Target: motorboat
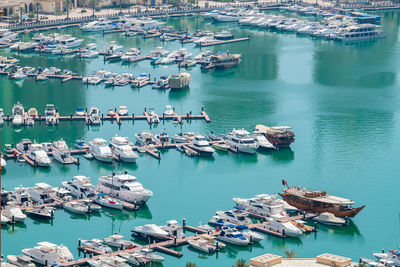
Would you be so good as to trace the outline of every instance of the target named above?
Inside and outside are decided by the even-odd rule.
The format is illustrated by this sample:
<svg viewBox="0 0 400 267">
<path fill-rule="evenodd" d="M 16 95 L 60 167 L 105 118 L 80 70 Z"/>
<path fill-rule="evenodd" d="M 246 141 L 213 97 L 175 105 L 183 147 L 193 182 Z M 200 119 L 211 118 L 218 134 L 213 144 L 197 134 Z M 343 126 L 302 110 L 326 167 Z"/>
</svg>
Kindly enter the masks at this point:
<svg viewBox="0 0 400 267">
<path fill-rule="evenodd" d="M 318 216 L 314 218 L 315 221 L 322 224 L 333 226 L 343 226 L 348 224 L 348 221 L 342 218 L 339 218 L 334 215 L 334 214 L 327 212 L 325 212 L 318 215 Z"/>
<path fill-rule="evenodd" d="M 90 144 L 89 151 L 93 156 L 96 159 L 103 162 L 110 163 L 111 163 L 113 159 L 113 155 L 111 150 L 107 143 L 107 141 L 103 139 L 99 138 L 95 138 L 94 140 L 89 143 Z"/>
<path fill-rule="evenodd" d="M 97 251 L 102 253 L 103 254 L 111 253 L 112 251 L 112 249 L 111 248 L 107 246 L 102 244 L 102 240 L 98 239 L 94 239 L 90 240 L 79 240 L 82 242 L 80 242 L 83 247 Z"/>
<path fill-rule="evenodd" d="M 141 265 L 145 265 L 146 263 L 146 262 L 141 254 L 141 253 L 134 252 L 134 253 L 125 252 L 121 252 L 120 254 L 119 252 L 119 257 L 123 258 L 124 259 L 129 263 L 133 265 L 139 266 Z"/>
<path fill-rule="evenodd" d="M 210 145 L 206 138 L 204 136 L 200 135 L 196 135 L 193 140 L 188 146 L 192 149 L 196 151 L 202 155 L 211 156 L 215 151 Z"/>
<path fill-rule="evenodd" d="M 41 143 L 41 145 L 44 151 L 49 153 L 50 152 L 54 151 L 53 150 L 53 144 L 49 142 L 45 142 Z"/>
<path fill-rule="evenodd" d="M 266 229 L 267 229 L 280 233 L 289 237 L 297 237 L 301 236 L 303 232 L 289 221 L 285 220 L 282 220 L 278 221 L 272 218 L 267 218 L 267 221 L 263 223 L 262 227 Z"/>
<path fill-rule="evenodd" d="M 171 140 L 175 143 L 186 143 L 189 141 L 184 137 L 183 133 L 178 133 L 176 134 L 172 136 L 171 135 Z"/>
<path fill-rule="evenodd" d="M 216 215 L 221 217 L 222 218 L 226 221 L 235 225 L 247 225 L 252 223 L 251 218 L 250 220 L 247 216 L 247 213 L 239 210 L 231 210 L 229 211 L 218 211 L 217 210 Z"/>
<path fill-rule="evenodd" d="M 242 235 L 246 238 L 251 242 L 259 242 L 263 240 L 264 240 L 264 236 L 248 229 L 244 229 L 246 230 L 241 230 Z"/>
<path fill-rule="evenodd" d="M 97 261 L 97 265 L 93 265 L 93 260 L 89 260 L 88 262 L 90 266 L 99 267 L 103 267 L 107 266 L 114 267 L 130 267 L 130 266 L 127 262 L 127 260 L 121 257 L 117 256 L 103 256 L 98 258 L 100 259 L 98 260 Z"/>
<path fill-rule="evenodd" d="M 224 30 L 214 35 L 215 39 L 220 40 L 226 40 L 233 39 L 234 37 L 234 36 L 231 32 Z"/>
<path fill-rule="evenodd" d="M 25 110 L 23 106 L 20 102 L 18 102 L 13 106 L 12 111 L 12 124 L 15 126 L 19 126 L 23 124 L 23 117 L 25 113 Z"/>
<path fill-rule="evenodd" d="M 1 215 L 1 225 L 5 225 L 11 221 L 11 220 L 2 214 Z"/>
<path fill-rule="evenodd" d="M 115 26 L 112 21 L 106 20 L 101 20 L 97 21 L 93 21 L 81 27 L 81 30 L 84 32 L 95 32 L 102 31 L 111 30 L 115 28 Z"/>
<path fill-rule="evenodd" d="M 81 202 L 73 201 L 69 201 L 71 202 L 66 202 L 63 204 L 63 208 L 66 210 L 77 214 L 84 215 L 88 213 L 90 213 L 89 206 L 79 203 Z"/>
<path fill-rule="evenodd" d="M 30 195 L 27 191 L 28 188 L 22 187 L 22 185 L 18 186 L 20 187 L 15 187 L 13 191 L 11 193 L 13 198 L 12 201 L 16 202 L 18 205 L 23 206 L 27 206 L 32 202 L 31 199 Z M 5 199 L 7 198 L 3 198 L 3 196 L 2 195 L 2 199 Z"/>
<path fill-rule="evenodd" d="M 135 243 L 131 241 L 127 240 L 124 240 L 122 235 L 115 234 L 105 238 L 102 240 L 103 244 L 105 244 L 109 246 L 114 247 L 121 249 L 125 249 L 132 248 L 135 246 Z"/>
<path fill-rule="evenodd" d="M 33 248 L 22 249 L 22 253 L 32 258 L 34 262 L 43 265 L 47 266 L 60 263 L 62 261 L 73 261 L 74 257 L 67 247 L 63 245 L 58 245 L 48 242 L 40 242 Z"/>
<path fill-rule="evenodd" d="M 139 252 L 143 257 L 145 259 L 151 262 L 158 263 L 164 262 L 165 258 L 155 253 L 152 249 L 144 247 Z"/>
<path fill-rule="evenodd" d="M 138 235 L 138 236 L 146 238 L 149 237 L 151 238 L 164 240 L 168 238 L 169 233 L 158 226 L 154 224 L 146 224 L 146 225 L 134 227 L 134 228 L 132 231 L 134 235 Z"/>
<path fill-rule="evenodd" d="M 121 51 L 123 48 L 123 46 L 116 44 L 116 42 L 114 41 L 110 41 L 112 42 L 108 42 L 104 48 L 104 53 L 107 54 L 115 53 Z"/>
<path fill-rule="evenodd" d="M 46 124 L 49 125 L 53 125 L 57 124 L 56 114 L 56 110 L 53 104 L 47 104 L 46 107 L 45 112 L 45 116 Z"/>
<path fill-rule="evenodd" d="M 27 78 L 28 77 L 27 74 L 26 74 L 21 70 L 19 70 L 15 72 L 11 74 L 10 73 L 10 78 L 14 80 L 23 80 Z"/>
<path fill-rule="evenodd" d="M 3 108 L 0 108 L 0 126 L 4 124 L 4 118 L 3 120 L 4 114 Z"/>
<path fill-rule="evenodd" d="M 166 222 L 166 225 L 159 227 L 162 229 L 167 232 L 168 232 L 169 236 L 179 239 L 184 238 L 185 236 L 182 226 L 178 224 L 179 223 L 175 220 L 170 220 Z"/>
<path fill-rule="evenodd" d="M 175 112 L 171 105 L 166 105 L 165 110 L 163 113 L 165 116 L 174 116 L 175 114 Z"/>
<path fill-rule="evenodd" d="M 97 51 L 91 50 L 89 49 L 79 54 L 80 57 L 83 58 L 94 58 L 98 56 L 99 54 L 99 52 Z"/>
<path fill-rule="evenodd" d="M 252 138 L 246 130 L 242 129 L 233 129 L 232 132 L 228 133 L 226 141 L 228 145 L 239 152 L 250 154 L 254 154 L 258 148 L 259 147 L 258 143 L 255 142 L 254 138 Z"/>
<path fill-rule="evenodd" d="M 212 53 L 211 51 L 203 51 L 201 52 L 193 58 L 196 60 L 199 61 L 204 61 L 208 62 L 211 57 Z"/>
<path fill-rule="evenodd" d="M 0 170 L 6 167 L 7 164 L 3 154 L 0 152 Z"/>
<path fill-rule="evenodd" d="M 89 120 L 90 124 L 95 125 L 99 125 L 101 122 L 100 114 L 100 110 L 96 107 L 91 107 L 89 111 Z"/>
<path fill-rule="evenodd" d="M 233 228 L 226 227 L 218 233 L 217 239 L 222 241 L 225 242 L 230 243 L 235 245 L 244 246 L 248 245 L 251 242 L 246 238 L 244 237 L 242 233 L 237 230 Z"/>
<path fill-rule="evenodd" d="M 228 151 L 230 147 L 229 145 L 228 145 L 224 142 L 220 143 L 215 143 L 211 146 L 216 150 L 223 151 Z"/>
<path fill-rule="evenodd" d="M 32 141 L 30 139 L 24 138 L 26 139 L 22 139 L 16 146 L 16 148 L 19 152 L 23 153 L 27 153 L 30 150 L 32 145 Z"/>
<path fill-rule="evenodd" d="M 135 48 L 131 48 L 130 50 L 121 56 L 121 60 L 124 62 L 133 62 L 140 58 L 141 51 L 140 50 Z"/>
<path fill-rule="evenodd" d="M 141 131 L 143 132 L 136 133 L 135 136 L 136 142 L 140 144 L 141 145 L 148 145 L 153 143 L 153 140 L 154 134 L 149 131 Z"/>
<path fill-rule="evenodd" d="M 101 193 L 102 194 L 97 194 L 97 198 L 93 201 L 98 204 L 105 207 L 120 210 L 122 210 L 123 206 L 122 202 L 120 200 L 113 198 L 109 197 L 105 194 Z"/>
<path fill-rule="evenodd" d="M 132 148 L 132 144 L 127 137 L 122 137 L 116 136 L 111 139 L 110 143 L 112 152 L 120 161 L 132 163 L 135 162 L 138 157 L 138 155 L 134 152 Z"/>
<path fill-rule="evenodd" d="M 76 116 L 84 116 L 85 114 L 85 109 L 81 107 L 77 107 L 79 108 L 76 108 L 75 113 Z"/>
<path fill-rule="evenodd" d="M 25 214 L 24 215 L 18 205 L 9 204 L 2 210 L 4 210 L 4 214 L 6 217 L 11 219 L 11 221 L 20 222 L 24 222 L 24 221 L 27 217 Z"/>
<path fill-rule="evenodd" d="M 265 135 L 260 132 L 261 131 L 256 130 L 254 131 L 253 132 L 253 136 L 256 143 L 258 143 L 260 151 L 261 150 L 268 150 L 266 151 L 272 150 L 276 150 L 276 147 L 271 143 L 268 140 L 265 136 Z"/>
<path fill-rule="evenodd" d="M 61 38 L 59 41 L 59 43 L 61 46 L 66 48 L 69 49 L 81 46 L 82 42 L 83 44 L 84 39 L 78 39 L 74 37 L 70 36 L 66 36 L 65 38 Z"/>
<path fill-rule="evenodd" d="M 48 156 L 46 151 L 44 150 L 42 144 L 32 143 L 30 149 L 28 152 L 27 157 L 34 162 L 35 166 L 46 167 L 50 166 L 51 160 Z"/>
<path fill-rule="evenodd" d="M 146 202 L 149 198 L 153 196 L 153 192 L 147 189 L 143 188 L 142 184 L 138 182 L 136 177 L 125 173 L 124 174 L 110 175 L 100 177 L 96 189 L 100 192 L 106 194 L 115 196 L 124 201 L 132 203 L 136 203 L 141 204 Z"/>
<path fill-rule="evenodd" d="M 91 212 L 100 212 L 102 208 L 101 207 L 100 205 L 95 204 L 93 200 L 89 199 L 85 199 L 79 202 L 82 204 L 88 206 L 88 210 Z"/>
<path fill-rule="evenodd" d="M 77 141 L 76 139 L 75 146 L 74 144 L 75 148 L 82 150 L 88 150 L 90 146 L 84 142 L 86 141 L 82 139 L 78 139 Z"/>
<path fill-rule="evenodd" d="M 216 249 L 215 246 L 212 245 L 208 243 L 208 241 L 201 238 L 197 239 L 192 239 L 187 241 L 190 246 L 193 247 L 193 248 L 206 253 L 211 253 L 215 252 Z"/>
<path fill-rule="evenodd" d="M 184 138 L 188 141 L 190 142 L 193 141 L 196 135 L 196 134 L 192 132 L 188 132 L 184 134 Z"/>
<path fill-rule="evenodd" d="M 240 198 L 233 198 L 233 200 L 236 204 L 238 208 L 242 209 L 249 212 L 268 217 L 279 219 L 287 218 L 288 216 L 286 212 L 282 203 L 277 200 L 276 196 L 265 194 L 261 194 L 256 196 L 253 198 L 246 199 Z"/>
<path fill-rule="evenodd" d="M 26 191 L 30 196 L 31 200 L 37 204 L 45 204 L 52 203 L 56 200 L 52 196 L 52 186 L 49 185 L 45 183 L 36 183 L 34 187 L 27 188 Z"/>
<path fill-rule="evenodd" d="M 28 117 L 31 118 L 35 119 L 38 118 L 38 113 L 37 109 L 33 108 L 30 108 L 28 111 Z"/>
<path fill-rule="evenodd" d="M 156 114 L 155 110 L 152 108 L 150 108 L 148 113 L 150 117 L 150 123 L 152 124 L 159 123 L 160 121 L 158 114 Z"/>
<path fill-rule="evenodd" d="M 155 143 L 158 143 L 162 145 L 170 143 L 169 142 L 169 137 L 167 133 L 165 132 L 161 132 L 159 133 L 155 135 L 154 135 L 153 139 Z"/>
<path fill-rule="evenodd" d="M 52 143 L 54 148 L 52 154 L 55 159 L 61 163 L 66 164 L 71 164 L 75 162 L 65 141 L 61 139 L 61 140 Z"/>
<path fill-rule="evenodd" d="M 30 257 L 25 255 L 17 255 L 19 256 L 13 255 L 9 255 L 6 257 L 8 261 L 9 262 L 14 265 L 12 266 L 29 267 L 34 267 L 36 266 L 32 261 L 34 260 Z"/>
<path fill-rule="evenodd" d="M 90 198 L 95 196 L 94 186 L 91 183 L 91 181 L 89 177 L 83 176 L 74 176 L 71 181 L 64 181 L 61 183 L 65 189 L 69 190 L 71 194 L 77 198 Z"/>
<path fill-rule="evenodd" d="M 128 114 L 128 108 L 125 106 L 120 106 L 118 112 L 119 115 L 122 116 L 127 116 Z"/>
</svg>

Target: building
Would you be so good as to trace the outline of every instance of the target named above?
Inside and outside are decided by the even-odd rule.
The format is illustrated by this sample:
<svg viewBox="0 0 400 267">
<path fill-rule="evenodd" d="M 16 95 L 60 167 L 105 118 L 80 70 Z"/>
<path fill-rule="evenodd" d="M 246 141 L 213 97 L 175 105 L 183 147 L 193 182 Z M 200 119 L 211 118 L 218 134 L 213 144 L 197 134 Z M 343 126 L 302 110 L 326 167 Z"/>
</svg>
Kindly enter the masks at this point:
<svg viewBox="0 0 400 267">
<path fill-rule="evenodd" d="M 280 256 L 272 254 L 266 254 L 250 259 L 250 267 L 269 267 L 271 266 L 276 267 L 325 267 L 329 266 L 342 267 L 349 267 L 353 266 L 352 261 L 350 258 L 335 255 L 326 253 L 313 258 L 284 258 Z"/>
<path fill-rule="evenodd" d="M 2 16 L 6 17 L 10 17 L 16 14 L 20 14 L 20 9 L 21 7 L 24 14 L 33 12 L 34 14 L 38 2 L 39 4 L 39 12 L 48 13 L 60 12 L 64 11 L 63 0 L 5 0 L 0 2 L 0 12 L 2 12 Z M 71 3 L 75 3 L 72 0 Z"/>
</svg>

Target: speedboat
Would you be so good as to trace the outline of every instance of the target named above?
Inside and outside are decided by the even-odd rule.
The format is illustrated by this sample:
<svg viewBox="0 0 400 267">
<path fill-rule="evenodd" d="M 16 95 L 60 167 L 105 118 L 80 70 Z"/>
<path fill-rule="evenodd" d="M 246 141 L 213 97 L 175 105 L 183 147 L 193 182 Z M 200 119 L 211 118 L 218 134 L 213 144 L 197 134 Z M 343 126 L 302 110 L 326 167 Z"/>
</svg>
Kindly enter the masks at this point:
<svg viewBox="0 0 400 267">
<path fill-rule="evenodd" d="M 160 227 L 154 224 L 146 224 L 146 225 L 134 227 L 134 228 L 132 231 L 134 235 L 138 235 L 138 236 L 146 238 L 149 237 L 156 239 L 160 239 L 162 240 L 167 239 L 168 235 L 169 235 L 167 231 L 164 230 Z"/>
<path fill-rule="evenodd" d="M 254 213 L 260 215 L 275 218 L 281 219 L 289 217 L 285 211 L 283 204 L 277 200 L 276 196 L 273 196 L 265 194 L 261 194 L 256 196 L 253 198 L 246 199 L 240 198 L 233 198 L 233 201 L 236 203 L 237 207 L 246 211 Z"/>
<path fill-rule="evenodd" d="M 301 236 L 303 232 L 289 221 L 285 220 L 277 221 L 271 218 L 267 218 L 267 221 L 263 223 L 262 227 L 282 234 L 291 237 L 297 237 Z"/>
<path fill-rule="evenodd" d="M 250 133 L 243 129 L 238 130 L 234 129 L 227 135 L 227 139 L 226 141 L 229 146 L 235 149 L 240 152 L 250 154 L 254 154 L 258 148 L 259 146 L 249 134 Z"/>
<path fill-rule="evenodd" d="M 8 255 L 7 258 L 8 262 L 9 262 L 14 265 L 12 266 L 29 267 L 33 267 L 37 266 L 31 261 L 34 260 L 30 257 L 25 255 L 17 255 L 19 256 L 13 255 Z"/>
<path fill-rule="evenodd" d="M 135 134 L 136 142 L 140 144 L 141 145 L 148 145 L 153 143 L 153 140 L 154 134 L 149 131 L 143 131 Z"/>
<path fill-rule="evenodd" d="M 118 112 L 119 115 L 122 116 L 127 116 L 128 114 L 128 108 L 125 106 L 120 106 Z"/>
<path fill-rule="evenodd" d="M 107 244 L 106 245 L 118 248 L 123 249 L 133 248 L 135 245 L 135 243 L 131 241 L 127 240 L 124 240 L 122 235 L 114 234 L 102 240 L 103 244 Z"/>
<path fill-rule="evenodd" d="M 109 247 L 105 245 L 103 245 L 101 240 L 97 239 L 93 239 L 91 240 L 81 240 L 81 243 L 83 247 L 97 251 L 102 253 L 103 254 L 111 253 L 112 251 L 113 250 Z"/>
<path fill-rule="evenodd" d="M 96 107 L 91 107 L 89 111 L 89 122 L 93 125 L 99 125 L 101 123 L 100 114 L 100 110 Z"/>
<path fill-rule="evenodd" d="M 75 111 L 75 115 L 78 116 L 84 116 L 85 114 L 85 109 L 81 107 L 78 107 Z"/>
<path fill-rule="evenodd" d="M 162 229 L 167 232 L 168 232 L 169 236 L 179 239 L 184 238 L 185 236 L 182 226 L 178 224 L 179 223 L 175 220 L 170 220 L 166 222 L 166 225 L 159 227 Z"/>
<path fill-rule="evenodd" d="M 94 140 L 90 142 L 89 152 L 93 155 L 94 158 L 100 161 L 108 163 L 111 163 L 113 159 L 112 152 L 110 148 L 107 144 L 107 141 L 103 139 L 99 138 L 95 138 Z"/>
<path fill-rule="evenodd" d="M 241 230 L 242 235 L 246 238 L 251 242 L 259 242 L 263 240 L 264 240 L 264 236 L 248 229 L 244 229 L 246 230 Z"/>
<path fill-rule="evenodd" d="M 52 154 L 55 159 L 61 163 L 66 164 L 70 164 L 74 163 L 73 157 L 72 157 L 68 147 L 65 141 L 61 139 L 61 140 L 52 143 L 54 148 Z"/>
<path fill-rule="evenodd" d="M 258 143 L 259 147 L 259 149 L 264 150 L 276 150 L 276 147 L 271 143 L 268 140 L 265 136 L 265 135 L 260 132 L 261 131 L 256 130 L 254 131 L 253 132 L 253 136 L 256 143 Z"/>
<path fill-rule="evenodd" d="M 132 203 L 137 203 L 141 204 L 146 202 L 149 198 L 153 196 L 153 192 L 147 189 L 143 188 L 142 184 L 138 182 L 136 177 L 125 173 L 124 174 L 110 175 L 100 177 L 96 188 L 98 191 L 109 195 L 118 196 L 118 198 L 124 201 Z"/>
<path fill-rule="evenodd" d="M 43 265 L 47 266 L 60 263 L 62 261 L 73 261 L 74 257 L 67 247 L 63 245 L 57 245 L 52 243 L 46 242 L 39 242 L 35 248 L 22 249 L 22 253 L 32 258 L 34 262 Z"/>
<path fill-rule="evenodd" d="M 195 249 L 199 250 L 206 253 L 211 253 L 215 252 L 216 248 L 207 242 L 208 241 L 201 238 L 197 239 L 192 239 L 187 241 L 189 245 Z"/>
<path fill-rule="evenodd" d="M 222 31 L 221 32 L 214 35 L 215 39 L 220 40 L 226 40 L 234 38 L 234 36 L 231 32 L 224 30 Z"/>
<path fill-rule="evenodd" d="M 172 136 L 171 135 L 171 140 L 175 142 L 173 143 L 187 143 L 188 141 L 183 135 L 182 133 L 178 133 L 176 134 Z"/>
<path fill-rule="evenodd" d="M 150 117 L 150 123 L 154 124 L 155 123 L 159 123 L 160 121 L 158 114 L 156 114 L 154 109 L 152 108 L 150 108 L 148 113 Z"/>
<path fill-rule="evenodd" d="M 121 60 L 125 62 L 132 62 L 137 60 L 140 56 L 140 50 L 135 48 L 131 48 L 130 51 L 127 52 L 121 56 Z"/>
<path fill-rule="evenodd" d="M 22 213 L 21 209 L 16 205 L 9 204 L 2 210 L 4 210 L 4 214 L 8 219 L 9 217 L 12 221 L 19 222 L 23 222 L 27 217 L 26 215 Z"/>
<path fill-rule="evenodd" d="M 139 266 L 147 264 L 146 263 L 146 262 L 141 254 L 141 253 L 134 252 L 134 253 L 125 252 L 121 252 L 120 254 L 119 252 L 119 257 L 123 258 L 124 259 L 129 263 L 133 265 Z"/>
<path fill-rule="evenodd" d="M 247 217 L 247 213 L 242 211 L 236 210 L 232 210 L 230 211 L 218 211 L 217 210 L 216 215 L 221 217 L 226 221 L 231 223 L 235 225 L 247 225 L 252 223 L 252 221 Z"/>
<path fill-rule="evenodd" d="M 83 58 L 94 58 L 98 56 L 99 54 L 99 52 L 92 50 L 89 49 L 84 52 L 80 53 L 80 57 Z"/>
<path fill-rule="evenodd" d="M 77 198 L 90 198 L 95 196 L 94 186 L 91 183 L 91 181 L 89 177 L 83 176 L 74 176 L 71 181 L 64 181 L 61 183 L 65 189 L 69 190 L 71 194 Z"/>
<path fill-rule="evenodd" d="M 102 194 L 97 194 L 97 198 L 93 201 L 98 204 L 105 207 L 120 210 L 122 210 L 123 206 L 122 202 L 120 200 L 113 198 L 109 197 L 108 198 L 106 194 L 100 193 Z"/>
<path fill-rule="evenodd" d="M 206 138 L 204 136 L 200 135 L 196 135 L 193 140 L 189 145 L 190 148 L 198 152 L 202 155 L 211 156 L 215 151 L 210 145 Z"/>
<path fill-rule="evenodd" d="M 164 261 L 165 259 L 165 258 L 155 253 L 154 252 L 152 249 L 148 248 L 142 248 L 139 253 L 143 256 L 143 258 L 151 262 L 160 263 Z"/>
<path fill-rule="evenodd" d="M 243 246 L 247 245 L 251 242 L 246 238 L 237 230 L 233 228 L 225 227 L 224 229 L 220 231 L 217 237 L 218 240 L 236 245 Z"/>
<path fill-rule="evenodd" d="M 348 224 L 347 220 L 340 218 L 336 217 L 334 214 L 327 212 L 323 212 L 325 213 L 321 213 L 321 214 L 314 218 L 315 221 L 322 224 L 333 226 L 343 226 Z"/>
<path fill-rule="evenodd" d="M 23 117 L 25 113 L 25 110 L 23 106 L 20 102 L 18 102 L 13 106 L 12 111 L 12 124 L 16 126 L 19 126 L 23 124 Z"/>
<path fill-rule="evenodd" d="M 75 201 L 70 201 L 72 202 L 66 202 L 63 204 L 63 208 L 66 210 L 77 214 L 84 215 L 90 212 L 89 207 L 89 206 L 84 205 L 79 202 Z"/>
<path fill-rule="evenodd" d="M 165 110 L 163 113 L 165 116 L 174 116 L 175 114 L 175 112 L 171 105 L 166 105 Z"/>
<path fill-rule="evenodd" d="M 36 166 L 44 167 L 48 167 L 50 165 L 51 161 L 47 154 L 47 152 L 43 150 L 43 146 L 40 144 L 35 143 L 31 145 L 30 150 L 29 150 L 27 155 L 30 160 L 32 160 Z"/>
<path fill-rule="evenodd" d="M 82 150 L 87 150 L 89 149 L 89 145 L 85 143 L 85 140 L 81 139 L 77 140 L 76 140 L 75 144 L 75 148 Z"/>
<path fill-rule="evenodd" d="M 118 158 L 118 160 L 125 162 L 129 162 L 131 163 L 136 162 L 137 157 L 138 158 L 137 154 L 133 151 L 132 146 L 132 142 L 129 141 L 128 137 L 124 137 L 116 136 L 110 140 L 111 150 L 114 155 Z"/>
</svg>

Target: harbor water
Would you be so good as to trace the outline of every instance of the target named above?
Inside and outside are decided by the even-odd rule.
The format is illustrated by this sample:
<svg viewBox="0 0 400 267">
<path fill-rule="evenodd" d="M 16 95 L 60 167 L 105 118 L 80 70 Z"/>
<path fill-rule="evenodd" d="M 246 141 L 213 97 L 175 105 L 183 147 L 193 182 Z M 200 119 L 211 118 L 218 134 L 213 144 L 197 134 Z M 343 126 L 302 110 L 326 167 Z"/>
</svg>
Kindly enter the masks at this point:
<svg viewBox="0 0 400 267">
<path fill-rule="evenodd" d="M 151 189 L 154 195 L 143 209 L 133 212 L 104 209 L 100 215 L 78 216 L 59 209 L 51 223 L 28 219 L 23 224 L 1 227 L 1 255 L 20 254 L 21 249 L 35 246 L 36 242 L 47 241 L 68 246 L 74 255 L 78 257 L 78 239 L 103 238 L 117 232 L 129 239 L 132 227 L 150 223 L 163 224 L 168 220 L 185 218 L 189 225 L 196 226 L 199 222 L 206 223 L 217 210 L 228 210 L 234 206 L 233 197 L 249 197 L 263 193 L 274 194 L 282 191 L 281 178 L 286 179 L 289 184 L 324 190 L 331 194 L 349 198 L 366 207 L 347 227 L 337 228 L 318 226 L 318 232 L 295 238 L 282 239 L 268 236 L 258 244 L 242 248 L 231 246 L 225 251 L 212 255 L 204 255 L 185 246 L 178 248 L 185 255 L 179 259 L 167 255 L 163 266 L 183 266 L 187 261 L 196 262 L 198 266 L 231 266 L 237 258 L 247 259 L 266 253 L 282 255 L 285 249 L 297 250 L 299 257 L 312 257 L 327 252 L 349 257 L 356 261 L 360 257 L 371 257 L 370 253 L 399 246 L 400 236 L 399 175 L 400 133 L 400 79 L 399 11 L 380 12 L 386 39 L 347 44 L 239 26 L 235 23 L 217 23 L 198 17 L 163 19 L 177 29 L 221 31 L 228 28 L 237 38 L 250 36 L 252 40 L 202 49 L 215 52 L 228 50 L 232 53 L 242 53 L 242 61 L 239 66 L 223 71 L 202 71 L 198 66 L 189 70 L 191 77 L 190 88 L 178 91 L 158 91 L 150 88 L 107 87 L 103 84 L 88 86 L 73 80 L 63 83 L 58 80 L 36 82 L 31 78 L 16 82 L 0 76 L 0 105 L 8 115 L 17 100 L 29 109 L 33 107 L 43 114 L 46 104 L 53 102 L 62 115 L 72 114 L 77 107 L 97 106 L 104 114 L 110 108 L 126 105 L 131 113 L 141 115 L 145 108 L 154 108 L 160 115 L 169 103 L 179 112 L 199 114 L 203 107 L 212 120 L 209 124 L 202 120 L 185 122 L 181 126 L 167 121 L 151 128 L 146 121 L 123 121 L 120 126 L 115 122 L 107 121 L 97 127 L 86 126 L 83 121 L 63 122 L 53 128 L 37 121 L 34 127 L 18 128 L 5 125 L 1 129 L 1 145 L 18 142 L 24 137 L 41 142 L 63 139 L 72 147 L 76 139 L 92 140 L 98 136 L 108 140 L 116 134 L 134 139 L 134 133 L 147 129 L 156 133 L 165 129 L 170 135 L 180 132 L 190 132 L 226 134 L 234 128 L 253 129 L 256 124 L 292 126 L 297 138 L 290 149 L 248 155 L 218 152 L 212 158 L 198 157 L 191 158 L 174 149 L 162 151 L 160 161 L 142 153 L 135 164 L 114 163 L 110 165 L 81 158 L 81 165 L 64 166 L 53 160 L 50 168 L 34 168 L 25 163 L 9 160 L 1 176 L 1 187 L 10 190 L 20 185 L 31 186 L 40 181 L 56 186 L 76 175 L 90 176 L 94 185 L 100 176 L 122 171 L 135 175 L 145 188 Z M 73 55 L 62 56 L 40 55 L 35 53 L 13 54 L 8 50 L 1 50 L 0 55 L 18 57 L 21 66 L 57 67 L 86 75 L 101 69 L 120 73 L 150 73 L 152 78 L 179 73 L 178 67 L 174 65 L 152 67 L 148 61 L 130 64 L 104 62 L 102 57 L 82 60 Z M 106 34 L 83 34 L 78 27 L 57 31 L 85 39 L 85 44 L 94 43 L 101 49 L 111 39 L 127 48 L 139 46 L 145 56 L 160 45 L 171 51 L 184 47 L 195 55 L 201 50 L 193 44 L 163 43 L 158 39 L 143 39 L 139 37 L 124 37 L 120 33 Z M 33 36 L 23 35 L 24 40 Z"/>
</svg>

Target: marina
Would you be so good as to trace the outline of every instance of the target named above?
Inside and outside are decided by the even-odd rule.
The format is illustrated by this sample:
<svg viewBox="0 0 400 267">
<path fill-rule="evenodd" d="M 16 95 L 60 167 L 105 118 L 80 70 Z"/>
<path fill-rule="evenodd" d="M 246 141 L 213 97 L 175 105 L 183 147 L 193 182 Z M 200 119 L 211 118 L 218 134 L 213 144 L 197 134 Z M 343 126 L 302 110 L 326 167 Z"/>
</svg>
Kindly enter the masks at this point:
<svg viewBox="0 0 400 267">
<path fill-rule="evenodd" d="M 243 3 L 228 7 L 218 7 L 178 10 L 171 8 L 169 17 L 151 8 L 149 13 L 114 15 L 115 9 L 103 17 L 72 19 L 67 25 L 62 19 L 41 23 L 41 29 L 26 23 L 11 26 L 20 33 L 0 48 L 0 131 L 2 202 L 1 252 L 6 262 L 33 267 L 42 255 L 51 263 L 67 266 L 132 266 L 182 266 L 190 262 L 203 266 L 231 266 L 241 258 L 255 266 L 272 258 L 277 266 L 295 262 L 309 266 L 356 263 L 377 264 L 392 264 L 398 261 L 399 222 L 396 207 L 399 140 L 397 81 L 398 33 L 397 10 L 376 11 L 374 5 L 363 10 L 281 4 L 268 5 Z M 11 200 L 4 204 L 6 191 L 14 195 Z M 287 256 L 290 252 L 297 255 L 290 261 Z"/>
</svg>

